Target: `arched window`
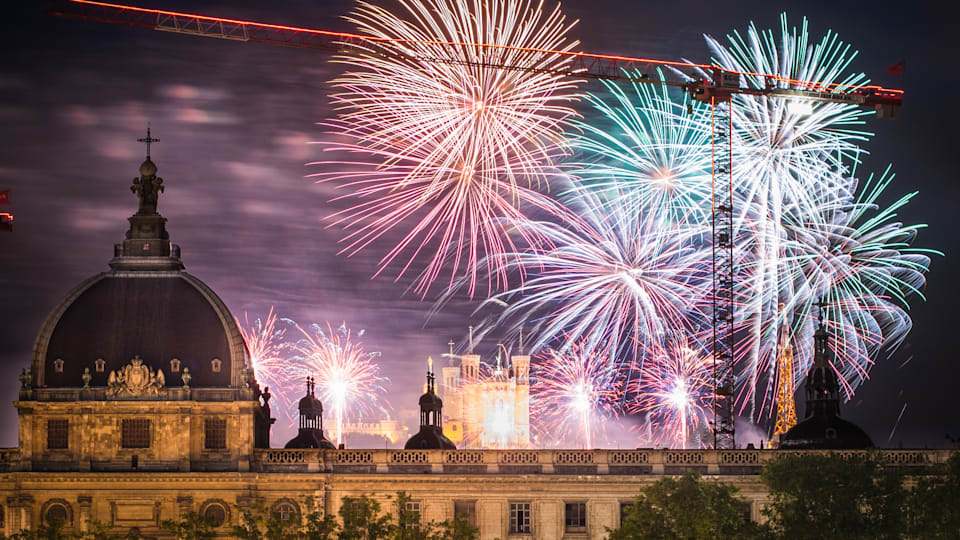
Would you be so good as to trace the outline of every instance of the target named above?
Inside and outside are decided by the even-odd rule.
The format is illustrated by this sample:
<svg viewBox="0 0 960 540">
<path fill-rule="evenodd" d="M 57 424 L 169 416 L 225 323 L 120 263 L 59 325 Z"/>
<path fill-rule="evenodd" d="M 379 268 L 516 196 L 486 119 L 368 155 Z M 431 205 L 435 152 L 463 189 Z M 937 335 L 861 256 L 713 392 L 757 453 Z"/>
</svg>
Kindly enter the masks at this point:
<svg viewBox="0 0 960 540">
<path fill-rule="evenodd" d="M 276 502 L 271 509 L 271 515 L 279 521 L 284 522 L 292 521 L 297 522 L 300 520 L 300 512 L 299 505 L 294 501 L 287 499 L 283 499 Z"/>
<path fill-rule="evenodd" d="M 53 499 L 45 503 L 41 512 L 42 517 L 45 523 L 52 524 L 62 524 L 68 527 L 72 525 L 72 511 L 69 503 L 62 499 Z"/>
<path fill-rule="evenodd" d="M 229 510 L 227 504 L 220 500 L 210 500 L 212 501 L 207 501 L 202 505 L 200 513 L 210 522 L 213 527 L 219 527 L 225 524 L 229 518 Z"/>
<path fill-rule="evenodd" d="M 178 358 L 174 358 L 170 360 L 170 371 L 173 372 L 179 372 L 180 370 L 181 362 Z"/>
<path fill-rule="evenodd" d="M 216 373 L 220 373 L 221 372 L 222 362 L 219 358 L 213 358 L 211 362 L 212 372 Z"/>
</svg>

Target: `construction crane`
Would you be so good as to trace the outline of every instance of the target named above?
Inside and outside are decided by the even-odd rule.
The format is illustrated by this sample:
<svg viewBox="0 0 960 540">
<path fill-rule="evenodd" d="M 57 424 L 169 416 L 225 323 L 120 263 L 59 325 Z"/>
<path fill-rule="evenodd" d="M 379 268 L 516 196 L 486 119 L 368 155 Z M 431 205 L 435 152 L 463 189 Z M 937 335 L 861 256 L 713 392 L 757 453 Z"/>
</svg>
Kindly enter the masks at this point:
<svg viewBox="0 0 960 540">
<path fill-rule="evenodd" d="M 565 51 L 542 51 L 568 57 L 570 61 L 564 69 L 545 69 L 514 65 L 482 64 L 457 58 L 413 58 L 419 61 L 471 64 L 500 69 L 533 71 L 571 77 L 625 81 L 674 86 L 711 107 L 712 181 L 712 340 L 714 391 L 713 429 L 714 449 L 735 449 L 734 374 L 734 297 L 733 166 L 731 120 L 731 103 L 734 95 L 751 95 L 813 103 L 834 102 L 874 108 L 878 118 L 896 118 L 903 99 L 903 91 L 874 85 L 861 86 L 796 80 L 775 75 L 732 71 L 713 65 Z M 198 36 L 320 50 L 336 53 L 352 51 L 365 44 L 409 41 L 216 17 L 88 0 L 67 0 L 47 13 L 56 16 Z M 740 81 L 745 75 L 766 82 L 763 88 L 740 87 Z M 508 49 L 512 47 L 486 44 L 469 44 L 492 49 Z M 663 68 L 664 78 L 649 76 L 658 68 Z"/>
</svg>

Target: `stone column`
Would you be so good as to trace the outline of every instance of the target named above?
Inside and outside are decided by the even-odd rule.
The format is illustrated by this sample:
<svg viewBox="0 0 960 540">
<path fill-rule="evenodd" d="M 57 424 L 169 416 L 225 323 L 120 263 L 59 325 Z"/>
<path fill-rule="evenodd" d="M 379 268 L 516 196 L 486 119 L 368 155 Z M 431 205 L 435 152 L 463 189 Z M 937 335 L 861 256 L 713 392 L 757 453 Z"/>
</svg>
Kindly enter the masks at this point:
<svg viewBox="0 0 960 540">
<path fill-rule="evenodd" d="M 78 515 L 77 526 L 80 532 L 87 532 L 91 516 L 92 496 L 78 496 L 77 501 L 79 510 Z"/>
</svg>

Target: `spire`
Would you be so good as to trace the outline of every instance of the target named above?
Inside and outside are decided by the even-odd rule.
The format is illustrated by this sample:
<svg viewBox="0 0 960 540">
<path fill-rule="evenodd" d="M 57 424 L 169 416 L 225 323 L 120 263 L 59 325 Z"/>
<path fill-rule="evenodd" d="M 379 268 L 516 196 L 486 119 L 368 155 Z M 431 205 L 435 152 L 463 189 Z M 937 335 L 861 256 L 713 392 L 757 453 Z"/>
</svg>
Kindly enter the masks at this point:
<svg viewBox="0 0 960 540">
<path fill-rule="evenodd" d="M 474 344 L 473 339 L 473 331 L 474 327 L 472 325 L 468 327 L 469 331 L 469 333 L 467 353 L 468 354 L 472 355 L 473 353 Z"/>
<path fill-rule="evenodd" d="M 428 357 L 427 383 L 427 393 L 435 394 L 435 379 L 432 367 L 433 363 L 432 357 Z"/>
<path fill-rule="evenodd" d="M 791 329 L 787 318 L 784 314 L 785 306 L 781 303 L 778 310 L 782 321 L 780 328 L 777 351 L 777 411 L 774 429 L 774 436 L 777 440 L 797 424 L 797 418 L 795 410 L 794 385 L 794 357 L 791 336 Z"/>
<path fill-rule="evenodd" d="M 139 168 L 140 178 L 135 178 L 131 186 L 131 191 L 138 195 L 139 205 L 137 215 L 152 215 L 157 214 L 157 205 L 159 193 L 164 191 L 163 180 L 156 176 L 157 168 L 150 158 L 150 144 L 160 140 L 151 137 L 149 125 L 148 124 L 147 137 L 137 139 L 138 142 L 144 142 L 147 146 L 146 158 Z"/>
<path fill-rule="evenodd" d="M 819 309 L 818 318 L 818 328 L 814 335 L 814 360 L 806 379 L 805 387 L 807 400 L 806 417 L 817 415 L 822 416 L 835 416 L 839 414 L 840 395 L 838 378 L 832 365 L 832 354 L 828 345 L 828 335 L 824 319 L 826 308 L 826 302 L 822 299 L 817 304 Z"/>
<path fill-rule="evenodd" d="M 816 305 L 818 306 L 818 327 L 814 335 L 814 366 L 827 367 L 829 363 L 828 335 L 825 327 L 824 317 L 827 305 L 822 297 Z"/>
<path fill-rule="evenodd" d="M 523 331 L 522 326 L 519 331 L 519 338 L 518 351 L 520 356 L 524 355 L 523 354 Z"/>
<path fill-rule="evenodd" d="M 165 191 L 164 180 L 157 176 L 157 167 L 152 161 L 150 155 L 150 145 L 160 140 L 153 137 L 148 125 L 146 137 L 136 140 L 147 144 L 147 155 L 139 170 L 139 177 L 133 179 L 129 189 L 138 197 L 138 207 L 136 213 L 129 218 L 130 225 L 123 243 L 115 246 L 114 258 L 109 265 L 115 270 L 182 270 L 183 266 L 179 254 L 179 247 L 171 244 L 168 233 L 165 228 L 166 219 L 157 212 L 159 194 Z"/>
</svg>

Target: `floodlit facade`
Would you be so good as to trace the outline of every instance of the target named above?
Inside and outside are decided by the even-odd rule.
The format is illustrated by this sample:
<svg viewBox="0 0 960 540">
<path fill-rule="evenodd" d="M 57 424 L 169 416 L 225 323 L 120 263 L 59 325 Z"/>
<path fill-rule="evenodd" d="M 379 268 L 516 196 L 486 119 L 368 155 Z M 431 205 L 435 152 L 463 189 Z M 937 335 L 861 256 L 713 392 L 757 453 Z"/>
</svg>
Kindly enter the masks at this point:
<svg viewBox="0 0 960 540">
<path fill-rule="evenodd" d="M 481 539 L 600 539 L 619 524 L 623 510 L 644 487 L 665 476 L 692 470 L 739 487 L 746 517 L 758 520 L 766 495 L 758 474 L 763 464 L 777 455 L 773 451 L 581 450 L 529 450 L 529 358 L 519 354 L 481 381 L 479 355 L 465 355 L 459 367 L 442 367 L 439 395 L 434 393 L 432 368 L 428 373 L 428 388 L 421 400 L 421 429 L 404 450 L 336 449 L 323 432 L 323 407 L 308 379 L 306 396 L 299 402 L 300 433 L 282 449 L 271 448 L 270 395 L 254 379 L 245 345 L 230 311 L 210 288 L 184 270 L 178 246 L 171 244 L 156 202 L 164 184 L 148 154 L 132 187 L 140 202 L 123 242 L 116 246 L 109 270 L 80 283 L 54 308 L 39 331 L 29 368 L 24 369 L 16 407 L 19 417 L 19 447 L 0 450 L 0 532 L 7 534 L 38 527 L 43 520 L 63 519 L 69 531 L 84 531 L 96 520 L 124 533 L 151 538 L 167 538 L 159 524 L 192 511 L 210 517 L 224 539 L 239 521 L 238 507 L 261 505 L 280 518 L 296 521 L 313 510 L 336 514 L 344 496 L 372 496 L 395 515 L 390 498 L 400 491 L 408 492 L 425 522 L 442 521 L 464 513 L 480 529 Z M 897 451 L 880 453 L 889 463 L 911 467 L 946 461 L 951 451 Z M 811 392 L 831 407 L 833 395 L 811 385 Z M 459 422 L 459 434 L 443 428 Z M 472 449 L 477 446 L 497 446 L 511 449 Z M 380 425 L 370 430 L 393 432 Z"/>
</svg>

